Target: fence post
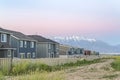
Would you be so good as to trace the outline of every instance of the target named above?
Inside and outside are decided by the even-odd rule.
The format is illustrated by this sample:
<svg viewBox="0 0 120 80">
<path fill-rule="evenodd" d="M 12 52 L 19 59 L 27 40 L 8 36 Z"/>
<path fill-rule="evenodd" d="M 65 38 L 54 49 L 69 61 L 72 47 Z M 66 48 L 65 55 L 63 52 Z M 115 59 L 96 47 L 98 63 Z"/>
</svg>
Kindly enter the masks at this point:
<svg viewBox="0 0 120 80">
<path fill-rule="evenodd" d="M 10 61 L 10 71 L 9 72 L 13 71 L 12 70 L 12 68 L 13 56 L 14 52 L 15 51 L 11 50 L 11 54 Z"/>
</svg>

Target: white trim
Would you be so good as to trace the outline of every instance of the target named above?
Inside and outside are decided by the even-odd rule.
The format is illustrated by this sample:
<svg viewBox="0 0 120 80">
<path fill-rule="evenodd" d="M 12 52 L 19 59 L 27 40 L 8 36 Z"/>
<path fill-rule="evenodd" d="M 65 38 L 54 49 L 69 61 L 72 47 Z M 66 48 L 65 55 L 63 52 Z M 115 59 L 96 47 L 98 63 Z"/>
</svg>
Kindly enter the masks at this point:
<svg viewBox="0 0 120 80">
<path fill-rule="evenodd" d="M 20 39 L 18 38 L 13 35 L 10 36 L 18 40 Z"/>
<path fill-rule="evenodd" d="M 0 50 L 16 50 L 16 48 L 0 48 Z"/>
</svg>

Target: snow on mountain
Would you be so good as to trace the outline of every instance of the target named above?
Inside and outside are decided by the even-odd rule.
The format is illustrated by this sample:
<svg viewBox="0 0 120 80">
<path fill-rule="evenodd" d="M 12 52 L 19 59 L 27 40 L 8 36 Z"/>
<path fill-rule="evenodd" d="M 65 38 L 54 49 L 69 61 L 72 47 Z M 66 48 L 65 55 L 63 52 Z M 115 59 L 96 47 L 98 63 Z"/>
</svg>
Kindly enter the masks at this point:
<svg viewBox="0 0 120 80">
<path fill-rule="evenodd" d="M 95 42 L 96 40 L 97 39 L 92 39 L 83 37 L 75 36 L 69 36 L 65 37 L 54 37 L 53 39 L 57 41 L 58 40 L 68 41 L 72 40 L 77 41 L 83 40 L 91 42 Z"/>
<path fill-rule="evenodd" d="M 120 51 L 120 46 L 113 46 L 103 41 L 97 40 L 92 38 L 88 38 L 81 36 L 68 36 L 64 37 L 58 36 L 56 37 L 54 37 L 50 38 L 62 44 L 64 44 L 72 46 L 79 47 L 92 50 L 98 51 L 102 53 L 119 53 Z"/>
</svg>

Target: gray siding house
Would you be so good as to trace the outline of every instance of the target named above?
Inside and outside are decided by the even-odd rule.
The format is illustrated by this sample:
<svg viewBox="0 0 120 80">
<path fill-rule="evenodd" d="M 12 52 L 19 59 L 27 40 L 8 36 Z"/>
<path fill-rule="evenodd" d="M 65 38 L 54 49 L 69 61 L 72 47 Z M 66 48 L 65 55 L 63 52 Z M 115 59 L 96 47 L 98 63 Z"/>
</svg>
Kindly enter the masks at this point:
<svg viewBox="0 0 120 80">
<path fill-rule="evenodd" d="M 3 29 L 2 31 L 2 28 L 0 28 L 0 58 L 5 58 L 12 57 L 14 53 L 15 48 L 12 48 L 11 45 L 11 34 L 7 32 L 6 33 Z"/>
<path fill-rule="evenodd" d="M 16 48 L 16 49 L 13 56 L 17 58 L 36 58 L 36 40 L 35 40 L 32 38 L 27 36 L 20 32 L 8 30 L 2 28 L 2 31 L 6 32 L 11 33 L 11 41 L 10 42 L 12 47 L 15 48 Z"/>
<path fill-rule="evenodd" d="M 84 54 L 84 48 L 81 48 L 73 47 L 69 49 L 68 54 L 69 55 L 79 55 Z"/>
<path fill-rule="evenodd" d="M 36 41 L 37 39 L 37 58 L 55 58 L 59 57 L 59 43 L 56 42 L 52 40 L 44 38 L 44 37 L 37 35 L 29 35 L 29 37 L 34 38 Z"/>
</svg>

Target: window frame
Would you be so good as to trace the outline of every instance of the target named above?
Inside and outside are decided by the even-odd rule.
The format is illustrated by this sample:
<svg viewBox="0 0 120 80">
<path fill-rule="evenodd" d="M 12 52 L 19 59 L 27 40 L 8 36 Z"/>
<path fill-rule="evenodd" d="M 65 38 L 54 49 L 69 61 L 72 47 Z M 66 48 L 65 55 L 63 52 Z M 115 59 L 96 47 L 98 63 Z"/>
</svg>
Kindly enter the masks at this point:
<svg viewBox="0 0 120 80">
<path fill-rule="evenodd" d="M 35 42 L 31 41 L 33 42 L 30 42 L 31 46 L 30 44 L 30 48 L 34 48 L 35 46 Z"/>
<path fill-rule="evenodd" d="M 8 58 L 11 58 L 12 57 L 11 50 L 8 50 L 7 55 Z"/>
<path fill-rule="evenodd" d="M 23 40 L 20 40 L 20 47 L 23 48 L 24 44 L 23 45 Z"/>
<path fill-rule="evenodd" d="M 24 47 L 27 48 L 27 41 L 24 41 Z"/>
<path fill-rule="evenodd" d="M 31 53 L 27 53 L 27 58 L 31 59 L 29 58 L 31 58 Z"/>
<path fill-rule="evenodd" d="M 3 34 L 2 32 L 1 37 L 1 42 L 7 42 L 7 34 Z"/>
<path fill-rule="evenodd" d="M 21 59 L 25 59 L 25 53 L 20 53 L 20 57 Z"/>
<path fill-rule="evenodd" d="M 36 53 L 34 51 L 32 54 L 32 58 L 35 58 L 36 57 Z"/>
</svg>

